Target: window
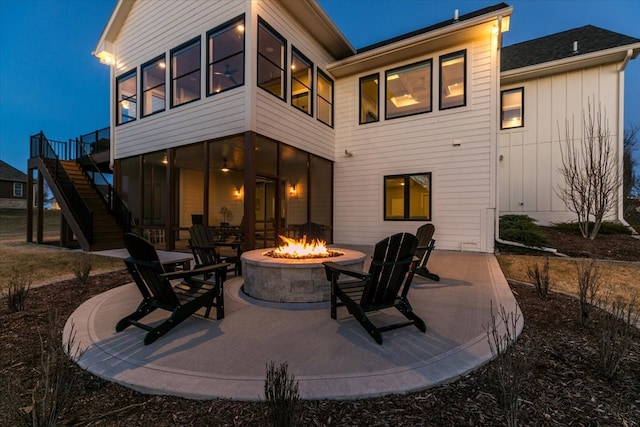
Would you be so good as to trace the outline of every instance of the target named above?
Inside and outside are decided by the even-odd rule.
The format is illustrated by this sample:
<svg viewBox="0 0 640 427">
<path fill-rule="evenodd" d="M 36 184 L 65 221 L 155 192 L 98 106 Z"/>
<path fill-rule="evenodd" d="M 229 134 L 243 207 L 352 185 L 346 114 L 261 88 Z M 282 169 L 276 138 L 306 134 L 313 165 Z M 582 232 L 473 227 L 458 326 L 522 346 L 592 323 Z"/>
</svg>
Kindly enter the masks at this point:
<svg viewBox="0 0 640 427">
<path fill-rule="evenodd" d="M 207 52 L 208 78 L 207 95 L 211 95 L 240 86 L 244 85 L 244 51 L 245 35 L 244 16 L 241 16 L 207 33 L 207 40 L 208 48 Z"/>
<path fill-rule="evenodd" d="M 432 111 L 431 80 L 432 82 L 432 60 L 422 62 L 391 70 L 386 71 L 386 119 L 387 119 L 428 112 Z"/>
<path fill-rule="evenodd" d="M 320 70 L 318 70 L 318 80 L 317 85 L 318 89 L 317 100 L 317 119 L 330 126 L 333 126 L 333 81 L 325 74 Z"/>
<path fill-rule="evenodd" d="M 291 105 L 310 115 L 313 114 L 312 108 L 313 92 L 313 63 L 300 53 L 297 49 L 292 48 L 291 71 Z"/>
<path fill-rule="evenodd" d="M 440 110 L 458 107 L 466 105 L 466 51 L 461 51 L 440 57 Z"/>
<path fill-rule="evenodd" d="M 171 51 L 171 69 L 172 91 L 172 107 L 177 106 L 200 99 L 200 37 Z"/>
<path fill-rule="evenodd" d="M 379 92 L 378 88 L 379 82 L 379 74 L 374 74 L 360 78 L 360 124 L 375 122 L 377 122 L 379 117 Z"/>
<path fill-rule="evenodd" d="M 163 55 L 146 64 L 142 65 L 141 70 L 142 77 L 141 86 L 143 92 L 142 103 L 142 117 L 166 110 L 165 109 L 165 75 L 166 65 L 165 56 Z"/>
<path fill-rule="evenodd" d="M 420 173 L 418 174 L 413 174 L 386 176 L 384 179 L 384 220 L 431 220 L 431 173 Z"/>
<path fill-rule="evenodd" d="M 285 87 L 286 75 L 285 67 L 286 51 L 286 40 L 271 28 L 263 21 L 259 18 L 258 41 L 258 57 L 257 82 L 259 87 L 284 100 L 286 99 Z"/>
<path fill-rule="evenodd" d="M 137 93 L 136 70 L 134 70 L 122 76 L 117 78 L 117 124 L 123 124 L 135 120 L 137 112 Z"/>
<path fill-rule="evenodd" d="M 523 109 L 524 91 L 524 87 L 501 91 L 501 129 L 515 128 L 524 126 L 524 113 Z"/>
<path fill-rule="evenodd" d="M 13 185 L 13 196 L 16 197 L 23 197 L 23 185 L 22 183 L 14 182 Z"/>
</svg>

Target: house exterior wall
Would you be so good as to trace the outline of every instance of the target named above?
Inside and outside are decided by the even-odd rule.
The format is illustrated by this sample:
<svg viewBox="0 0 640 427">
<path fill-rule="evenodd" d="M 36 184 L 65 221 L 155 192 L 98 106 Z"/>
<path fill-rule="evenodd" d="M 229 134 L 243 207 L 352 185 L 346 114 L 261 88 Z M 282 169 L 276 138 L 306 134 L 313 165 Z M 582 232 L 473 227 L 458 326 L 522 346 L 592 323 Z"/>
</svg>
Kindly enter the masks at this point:
<svg viewBox="0 0 640 427">
<path fill-rule="evenodd" d="M 170 66 L 166 67 L 166 110 L 141 119 L 138 107 L 138 119 L 115 127 L 115 148 L 114 155 L 116 159 L 188 144 L 204 140 L 240 133 L 247 130 L 247 91 L 252 88 L 247 84 L 210 97 L 206 97 L 206 32 L 248 11 L 250 2 L 244 1 L 211 0 L 199 2 L 188 2 L 189 8 L 182 2 L 162 2 L 162 8 L 156 0 L 136 0 L 114 44 L 114 53 L 118 61 L 115 73 L 116 77 L 137 68 L 137 78 L 140 82 L 140 66 L 164 53 L 169 66 L 171 49 L 197 37 L 201 39 L 201 95 L 200 100 L 170 109 Z M 141 95 L 137 93 L 139 108 Z M 112 99 L 110 108 L 116 108 Z"/>
<path fill-rule="evenodd" d="M 23 193 L 22 197 L 15 197 L 13 191 L 14 187 L 14 183 L 19 181 L 10 181 L 0 180 L 0 208 L 17 209 L 26 209 L 27 205 L 27 182 L 21 182 L 23 189 L 22 188 Z"/>
<path fill-rule="evenodd" d="M 435 225 L 438 249 L 485 251 L 492 252 L 494 247 L 495 171 L 497 140 L 495 119 L 498 76 L 496 38 L 488 33 L 485 38 L 471 40 L 417 57 L 408 62 L 391 64 L 382 68 L 341 79 L 336 86 L 336 118 L 335 209 L 334 240 L 338 243 L 368 243 L 379 240 L 390 234 L 403 231 L 414 232 L 424 221 L 384 221 L 384 190 L 383 179 L 385 175 L 432 172 L 432 221 Z M 381 91 L 380 122 L 359 125 L 359 78 L 379 71 L 382 82 L 385 70 L 429 58 L 433 58 L 432 99 L 432 112 L 384 121 L 384 95 Z M 439 56 L 462 50 L 467 50 L 467 106 L 439 111 Z M 354 155 L 344 155 L 346 149 Z"/>
<path fill-rule="evenodd" d="M 576 220 L 575 214 L 569 211 L 558 194 L 558 189 L 564 186 L 564 179 L 559 170 L 562 164 L 561 149 L 566 146 L 566 124 L 574 130 L 575 140 L 579 139 L 583 132 L 583 113 L 588 117 L 589 102 L 594 112 L 594 100 L 606 116 L 609 130 L 614 146 L 620 149 L 622 136 L 618 134 L 619 112 L 619 80 L 618 63 L 589 68 L 511 83 L 503 86 L 501 90 L 524 87 L 524 127 L 500 130 L 499 195 L 500 215 L 511 214 L 526 214 L 544 224 Z M 609 213 L 611 218 L 617 218 L 617 211 Z"/>
</svg>

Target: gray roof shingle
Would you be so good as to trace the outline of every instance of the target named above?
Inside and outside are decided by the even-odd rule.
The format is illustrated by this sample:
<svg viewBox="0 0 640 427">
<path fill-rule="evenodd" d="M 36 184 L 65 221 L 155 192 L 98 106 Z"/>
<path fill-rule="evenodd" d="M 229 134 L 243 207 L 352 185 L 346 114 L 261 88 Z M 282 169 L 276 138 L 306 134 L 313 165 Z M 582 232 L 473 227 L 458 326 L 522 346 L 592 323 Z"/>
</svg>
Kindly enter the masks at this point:
<svg viewBox="0 0 640 427">
<path fill-rule="evenodd" d="M 27 182 L 27 175 L 21 171 L 13 167 L 0 159 L 0 180 L 19 182 Z"/>
<path fill-rule="evenodd" d="M 632 44 L 640 43 L 639 39 L 614 32 L 590 25 L 581 27 L 504 47 L 503 46 L 501 60 L 501 71 L 505 71 L 562 59 L 578 55 L 586 54 Z M 573 45 L 576 40 L 578 44 L 578 53 L 573 53 Z"/>
</svg>

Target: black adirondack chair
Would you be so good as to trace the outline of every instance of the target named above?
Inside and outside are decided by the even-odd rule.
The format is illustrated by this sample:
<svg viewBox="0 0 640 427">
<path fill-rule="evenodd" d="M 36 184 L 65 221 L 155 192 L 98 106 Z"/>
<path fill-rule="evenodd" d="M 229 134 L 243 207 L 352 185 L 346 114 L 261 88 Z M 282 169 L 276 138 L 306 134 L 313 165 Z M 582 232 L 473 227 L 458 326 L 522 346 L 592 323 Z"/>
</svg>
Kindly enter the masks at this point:
<svg viewBox="0 0 640 427">
<path fill-rule="evenodd" d="M 427 264 L 432 251 L 435 247 L 435 240 L 432 238 L 435 232 L 435 228 L 433 224 L 425 224 L 418 228 L 416 235 L 418 241 L 418 245 L 415 256 L 419 259 L 415 272 L 416 275 L 436 281 L 440 280 L 439 276 L 429 271 Z"/>
<path fill-rule="evenodd" d="M 234 244 L 216 243 L 214 237 L 209 228 L 201 224 L 194 224 L 189 230 L 190 235 L 189 246 L 192 252 L 194 259 L 196 268 L 223 263 L 229 263 L 228 271 L 232 271 L 236 275 L 241 275 L 241 261 L 240 257 L 241 249 L 241 243 Z M 220 246 L 223 244 L 236 250 L 236 255 L 230 256 L 222 256 L 220 252 Z"/>
<path fill-rule="evenodd" d="M 143 298 L 136 311 L 121 319 L 116 325 L 116 332 L 121 331 L 131 325 L 147 330 L 144 340 L 145 345 L 153 342 L 202 308 L 206 308 L 204 316 L 208 318 L 212 306 L 216 306 L 216 316 L 218 320 L 224 318 L 224 307 L 223 284 L 228 264 L 224 263 L 187 271 L 165 272 L 153 245 L 138 235 L 131 233 L 125 233 L 124 238 L 125 244 L 131 256 L 124 260 L 128 270 L 135 282 Z M 168 318 L 155 326 L 142 323 L 141 319 L 158 308 L 171 312 Z M 176 279 L 182 279 L 180 283 L 174 286 L 170 281 Z M 204 274 L 208 275 L 209 279 L 204 279 Z"/>
<path fill-rule="evenodd" d="M 414 256 L 417 245 L 417 240 L 415 236 L 409 233 L 399 233 L 384 239 L 376 244 L 368 273 L 350 269 L 333 262 L 324 262 L 327 279 L 331 282 L 331 317 L 337 319 L 337 307 L 345 306 L 351 315 L 353 315 L 378 344 L 382 344 L 382 332 L 414 324 L 420 331 L 425 332 L 426 328 L 424 321 L 415 314 L 407 298 L 407 294 L 413 277 L 416 261 Z M 381 310 L 392 307 L 396 308 L 409 320 L 403 322 L 381 326 L 374 325 L 367 316 L 368 312 Z M 338 281 L 341 275 L 349 276 L 352 280 Z"/>
</svg>

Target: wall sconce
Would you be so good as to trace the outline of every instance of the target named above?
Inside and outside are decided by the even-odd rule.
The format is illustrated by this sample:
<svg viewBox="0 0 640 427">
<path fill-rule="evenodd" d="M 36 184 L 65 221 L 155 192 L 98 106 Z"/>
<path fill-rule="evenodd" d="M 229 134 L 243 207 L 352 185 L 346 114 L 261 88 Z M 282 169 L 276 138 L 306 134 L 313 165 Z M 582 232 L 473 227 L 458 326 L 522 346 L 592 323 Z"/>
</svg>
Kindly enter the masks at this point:
<svg viewBox="0 0 640 427">
<path fill-rule="evenodd" d="M 296 197 L 297 191 L 296 186 L 297 185 L 294 184 L 290 185 L 289 192 L 290 197 Z"/>
<path fill-rule="evenodd" d="M 165 151 L 162 161 L 160 162 L 165 165 L 168 164 L 168 159 Z"/>
<path fill-rule="evenodd" d="M 241 192 L 240 188 L 236 188 L 234 192 L 234 196 L 235 200 L 240 200 L 241 196 Z"/>
<path fill-rule="evenodd" d="M 221 169 L 222 172 L 228 172 L 229 170 L 228 166 L 227 168 L 227 163 L 226 159 L 222 159 L 225 161 L 223 163 L 223 167 Z"/>
</svg>

